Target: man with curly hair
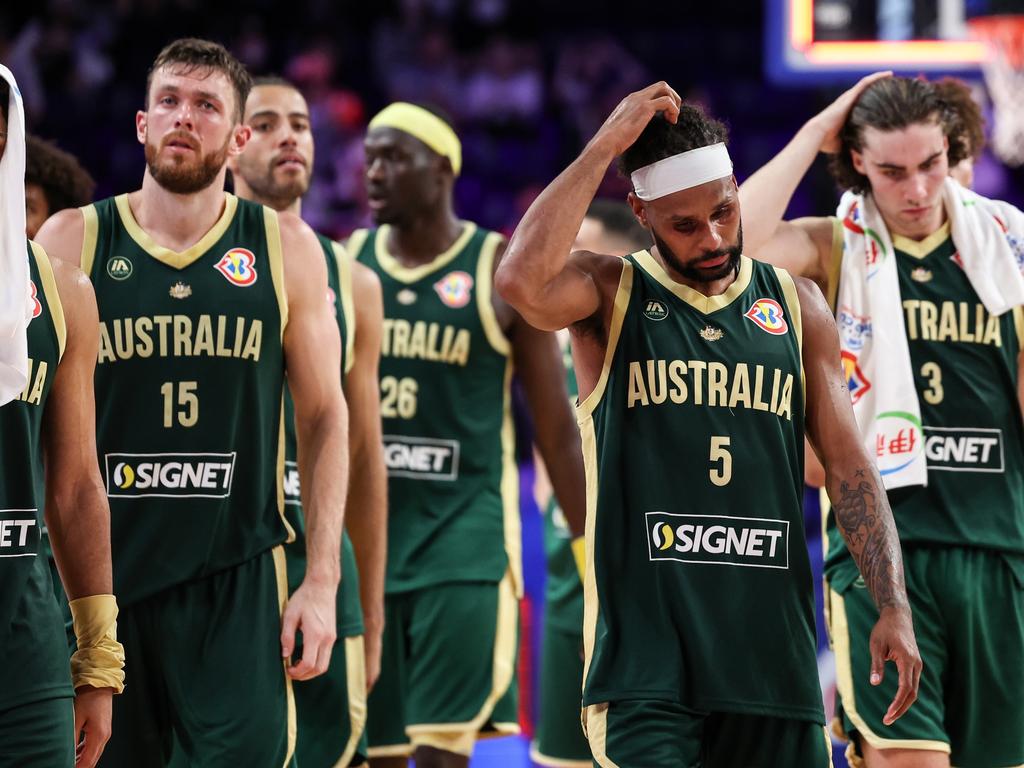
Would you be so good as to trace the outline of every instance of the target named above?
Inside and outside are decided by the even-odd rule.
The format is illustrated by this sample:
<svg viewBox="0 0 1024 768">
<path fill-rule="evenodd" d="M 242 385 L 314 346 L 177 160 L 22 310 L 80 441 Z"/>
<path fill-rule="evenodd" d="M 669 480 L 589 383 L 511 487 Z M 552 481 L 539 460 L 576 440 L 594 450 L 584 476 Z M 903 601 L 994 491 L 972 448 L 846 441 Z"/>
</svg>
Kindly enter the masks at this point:
<svg viewBox="0 0 1024 768">
<path fill-rule="evenodd" d="M 79 207 L 91 203 L 96 184 L 88 172 L 74 156 L 60 149 L 53 143 L 30 134 L 26 138 L 25 196 L 26 206 L 26 235 L 32 239 L 48 217 L 64 209 Z"/>
<path fill-rule="evenodd" d="M 892 682 L 864 685 L 874 611 L 832 517 L 827 518 L 826 567 L 831 634 L 837 659 L 838 722 L 869 767 L 948 768 L 951 764 L 993 768 L 1024 763 L 1021 693 L 1024 681 L 1024 353 L 1024 214 L 1011 205 L 977 196 L 950 177 L 950 171 L 980 148 L 979 118 L 964 111 L 946 84 L 894 77 L 877 80 L 855 99 L 843 97 L 807 123 L 780 154 L 748 180 L 741 189 L 748 245 L 755 256 L 816 280 L 827 294 L 838 321 L 845 378 L 864 441 L 877 460 L 903 545 L 907 586 L 924 666 L 917 705 L 894 725 L 882 722 Z M 819 150 L 832 154 L 831 170 L 845 192 L 836 216 L 781 221 L 790 197 Z"/>
</svg>

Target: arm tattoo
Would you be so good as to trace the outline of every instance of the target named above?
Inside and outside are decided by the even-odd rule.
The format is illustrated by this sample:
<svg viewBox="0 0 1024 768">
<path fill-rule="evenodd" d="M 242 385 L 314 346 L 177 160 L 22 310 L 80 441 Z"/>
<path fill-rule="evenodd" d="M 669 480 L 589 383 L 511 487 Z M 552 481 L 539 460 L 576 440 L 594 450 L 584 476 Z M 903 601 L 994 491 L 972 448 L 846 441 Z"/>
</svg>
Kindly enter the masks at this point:
<svg viewBox="0 0 1024 768">
<path fill-rule="evenodd" d="M 887 606 L 905 604 L 906 599 L 900 547 L 892 516 L 880 477 L 872 467 L 868 472 L 861 468 L 840 481 L 838 497 L 833 506 L 836 522 L 841 531 L 879 610 Z"/>
</svg>

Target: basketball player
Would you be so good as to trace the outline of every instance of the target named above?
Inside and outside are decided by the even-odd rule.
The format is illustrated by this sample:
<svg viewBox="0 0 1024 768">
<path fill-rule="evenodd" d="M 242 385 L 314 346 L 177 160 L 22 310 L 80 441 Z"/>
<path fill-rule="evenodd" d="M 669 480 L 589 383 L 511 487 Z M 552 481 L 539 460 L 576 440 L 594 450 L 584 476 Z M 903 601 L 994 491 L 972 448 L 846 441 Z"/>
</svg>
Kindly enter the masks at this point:
<svg viewBox="0 0 1024 768">
<path fill-rule="evenodd" d="M 109 513 L 95 458 L 93 376 L 97 348 L 95 299 L 87 280 L 72 266 L 51 262 L 40 246 L 27 242 L 32 308 L 28 329 L 28 382 L 20 395 L 0 409 L 0 584 L 0 653 L 4 660 L 4 683 L 0 691 L 0 766 L 94 767 L 110 734 L 112 695 L 123 690 L 123 650 L 116 638 L 117 603 L 111 591 Z M 40 534 L 43 509 L 74 620 L 77 648 L 69 666 L 62 611 L 55 598 Z M 9 85 L 0 78 L 0 186 L 11 191 L 22 182 L 2 160 L 8 149 Z M 21 231 L 23 213 L 12 207 L 1 212 L 4 234 Z M 20 132 L 12 141 L 24 141 Z"/>
<path fill-rule="evenodd" d="M 572 536 L 562 512 L 555 499 L 541 459 L 535 455 L 537 474 L 535 491 L 538 507 L 544 515 L 543 533 L 547 567 L 545 586 L 545 611 L 541 660 L 539 717 L 531 757 L 535 763 L 556 768 L 588 767 L 592 765 L 590 748 L 580 726 L 579 708 L 583 671 L 581 651 L 583 644 L 583 586 L 571 546 Z M 650 244 L 650 238 L 627 204 L 619 200 L 597 199 L 588 207 L 572 249 L 623 255 L 644 249 Z M 567 372 L 567 387 L 571 402 L 576 401 L 577 385 L 573 370 L 568 331 L 561 330 L 557 333 Z"/>
<path fill-rule="evenodd" d="M 125 606 L 120 621 L 133 683 L 114 709 L 114 735 L 103 758 L 106 765 L 163 766 L 176 741 L 189 762 L 207 765 L 281 766 L 292 761 L 295 723 L 291 683 L 326 671 L 335 637 L 335 613 L 347 463 L 347 413 L 340 385 L 340 343 L 336 325 L 324 306 L 327 284 L 323 253 L 312 231 L 299 220 L 224 193 L 225 160 L 241 152 L 251 132 L 240 120 L 251 80 L 242 66 L 220 45 L 191 38 L 170 43 L 157 57 L 147 79 L 146 108 L 136 115 L 137 140 L 144 145 L 147 164 L 140 190 L 50 218 L 39 239 L 64 260 L 80 263 L 96 289 L 101 323 L 97 374 L 98 446 L 111 505 L 114 583 Z M 308 480 L 304 491 L 307 567 L 303 583 L 288 596 L 283 543 L 293 535 L 283 516 L 283 391 L 286 372 L 295 407 L 299 469 Z"/>
<path fill-rule="evenodd" d="M 26 232 L 29 239 L 34 238 L 45 220 L 50 216 L 62 210 L 89 204 L 93 198 L 95 182 L 74 156 L 60 149 L 54 144 L 29 134 L 26 138 L 25 194 L 26 210 Z"/>
<path fill-rule="evenodd" d="M 572 420 L 555 336 L 534 330 L 492 292 L 492 274 L 505 242 L 501 236 L 455 216 L 451 191 L 461 167 L 461 145 L 450 125 L 432 112 L 411 104 L 396 102 L 372 119 L 365 141 L 367 194 L 377 228 L 353 232 L 347 250 L 381 277 L 384 305 L 380 390 L 389 486 L 389 524 L 382 673 L 370 696 L 368 729 L 372 762 L 375 766 L 403 765 L 414 751 L 417 767 L 465 766 L 480 730 L 509 733 L 518 731 L 514 680 L 519 598 L 522 589 L 516 467 L 509 397 L 513 365 L 522 382 L 537 430 L 536 440 L 570 525 L 578 536 L 582 531 L 584 492 L 578 432 Z"/>
<path fill-rule="evenodd" d="M 873 461 L 860 445 L 840 374 L 835 326 L 815 286 L 744 257 L 739 205 L 723 126 L 687 104 L 664 82 L 624 98 L 575 162 L 543 191 L 520 222 L 496 278 L 496 287 L 530 323 L 545 328 L 570 327 L 581 400 L 578 410 L 588 481 L 584 719 L 594 757 L 601 766 L 827 766 L 830 758 L 816 667 L 810 566 L 800 533 L 804 426 L 822 454 L 839 518 L 880 615 L 872 637 L 871 678 L 881 680 L 886 659 L 896 661 L 900 685 L 885 717 L 890 723 L 913 702 L 920 666 L 904 589 L 899 544 Z M 630 204 L 656 246 L 623 258 L 569 249 L 608 164 L 617 156 L 633 182 Z"/>
<path fill-rule="evenodd" d="M 379 675 L 386 545 L 386 474 L 382 450 L 378 387 L 381 316 L 380 282 L 369 269 L 350 260 L 339 244 L 318 233 L 328 272 L 329 298 L 344 343 L 342 350 L 343 382 L 349 407 L 350 484 L 342 549 L 342 581 L 338 591 L 337 630 L 345 645 L 336 648 L 327 674 L 294 687 L 299 727 L 296 753 L 300 767 L 360 765 L 366 758 L 365 734 L 366 692 Z M 243 153 L 230 161 L 237 195 L 275 209 L 300 215 L 302 196 L 308 191 L 315 153 L 307 102 L 295 87 L 280 78 L 258 78 L 248 96 L 244 117 L 253 134 Z M 298 536 L 288 552 L 290 590 L 300 585 L 304 571 L 302 510 L 297 470 L 291 469 L 285 485 L 287 515 Z M 295 467 L 296 446 L 293 421 L 287 420 L 286 466 Z"/>
<path fill-rule="evenodd" d="M 888 729 L 880 721 L 891 683 L 874 689 L 862 684 L 872 611 L 830 519 L 826 567 L 843 727 L 869 767 L 1007 766 L 1024 764 L 1021 694 L 1024 690 L 1024 422 L 1021 415 L 1024 320 L 1020 267 L 1024 220 L 1014 207 L 976 196 L 946 178 L 973 148 L 960 141 L 964 121 L 933 83 L 922 79 L 892 78 L 873 83 L 854 100 L 843 98 L 807 123 L 783 151 L 742 186 L 758 256 L 819 281 L 839 317 L 844 365 L 855 408 L 872 431 L 864 436 L 875 443 L 904 550 L 908 589 L 925 666 L 919 702 L 909 716 Z M 811 218 L 779 223 L 790 196 L 820 149 L 832 153 L 832 174 L 847 192 L 837 218 Z M 918 423 L 896 426 L 889 413 L 907 414 Z M 868 309 L 858 307 L 856 289 L 873 300 Z M 1002 314 L 991 308 L 993 297 L 1003 303 Z M 897 397 L 903 406 L 885 407 Z"/>
</svg>

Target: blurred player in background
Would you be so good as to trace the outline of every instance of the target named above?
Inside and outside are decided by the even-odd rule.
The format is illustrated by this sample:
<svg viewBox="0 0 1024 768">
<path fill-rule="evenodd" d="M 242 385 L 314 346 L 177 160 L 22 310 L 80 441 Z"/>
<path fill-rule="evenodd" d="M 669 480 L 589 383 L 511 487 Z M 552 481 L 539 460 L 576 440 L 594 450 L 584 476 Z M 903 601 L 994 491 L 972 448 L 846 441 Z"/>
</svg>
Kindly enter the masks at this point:
<svg viewBox="0 0 1024 768">
<path fill-rule="evenodd" d="M 329 304 L 341 334 L 343 383 L 350 412 L 349 431 L 350 473 L 345 533 L 342 545 L 342 576 L 337 605 L 338 636 L 345 642 L 335 649 L 327 674 L 295 685 L 298 720 L 297 763 L 305 768 L 324 768 L 362 764 L 366 758 L 365 727 L 367 690 L 379 676 L 386 546 L 386 474 L 382 449 L 378 383 L 382 307 L 379 280 L 367 267 L 353 262 L 338 243 L 318 234 L 327 266 Z M 230 161 L 238 196 L 300 216 L 302 197 L 308 190 L 314 161 L 314 142 L 307 103 L 296 87 L 279 78 L 258 78 L 247 99 L 244 120 L 253 133 L 242 154 Z M 301 585 L 305 568 L 302 502 L 296 462 L 297 448 L 290 396 L 286 396 L 286 512 L 298 538 L 287 550 L 290 591 Z"/>
<path fill-rule="evenodd" d="M 102 762 L 112 766 L 165 766 L 176 743 L 190 764 L 275 767 L 288 764 L 294 752 L 295 716 L 291 682 L 326 672 L 336 634 L 335 612 L 347 470 L 347 414 L 340 382 L 340 342 L 336 324 L 325 306 L 327 283 L 322 247 L 303 221 L 224 193 L 227 157 L 241 153 L 250 134 L 241 117 L 251 81 L 243 66 L 218 43 L 181 38 L 160 51 L 147 77 L 145 108 L 136 115 L 137 138 L 146 150 L 142 189 L 50 218 L 38 237 L 59 258 L 82 266 L 96 290 L 101 323 L 96 382 L 98 441 L 111 508 L 114 584 L 123 603 L 120 624 L 132 684 L 115 703 L 114 734 Z M 307 567 L 303 583 L 289 595 L 283 544 L 293 536 L 283 510 L 283 402 L 285 374 L 294 402 L 300 469 L 304 477 Z"/>
<path fill-rule="evenodd" d="M 583 677 L 583 613 L 584 597 L 580 571 L 572 549 L 572 533 L 554 496 L 542 459 L 535 454 L 536 479 L 535 494 L 538 507 L 544 516 L 543 534 L 547 568 L 544 603 L 545 607 L 540 676 L 540 697 L 536 736 L 531 751 L 533 762 L 554 768 L 591 765 L 591 751 L 580 724 L 580 706 Z M 650 236 L 639 223 L 628 205 L 620 200 L 597 199 L 589 206 L 573 246 L 574 251 L 584 250 L 623 256 L 650 246 Z M 567 329 L 557 332 L 567 374 L 567 387 L 570 400 L 575 405 L 578 393 Z"/>
<path fill-rule="evenodd" d="M 33 238 L 47 218 L 64 209 L 84 206 L 91 202 L 96 183 L 74 156 L 59 149 L 55 144 L 29 134 L 26 138 L 25 200 L 26 204 L 26 233 L 29 238 Z"/>
<path fill-rule="evenodd" d="M 380 388 L 386 458 L 389 472 L 389 521 L 382 674 L 370 697 L 368 730 L 374 766 L 404 766 L 412 753 L 419 767 L 465 766 L 479 732 L 518 733 L 515 676 L 519 599 L 522 591 L 517 467 L 515 462 L 510 386 L 514 369 L 522 381 L 537 432 L 536 440 L 569 523 L 577 536 L 583 532 L 584 492 L 578 434 L 566 396 L 564 370 L 554 335 L 536 331 L 492 291 L 492 274 L 505 245 L 502 236 L 455 217 L 451 192 L 461 167 L 461 144 L 448 122 L 420 106 L 396 102 L 371 120 L 365 142 L 367 195 L 377 229 L 355 231 L 348 243 L 349 252 L 379 275 L 383 287 L 384 317 Z"/>
<path fill-rule="evenodd" d="M 908 715 L 891 725 L 882 721 L 893 681 L 874 687 L 863 682 L 871 650 L 869 635 L 875 614 L 833 517 L 829 517 L 826 558 L 831 634 L 836 656 L 841 725 L 869 767 L 945 768 L 951 764 L 991 768 L 1024 763 L 1024 423 L 1022 416 L 1024 215 L 1013 206 L 979 197 L 949 178 L 980 146 L 977 116 L 964 106 L 963 89 L 940 86 L 918 78 L 866 79 L 809 122 L 774 160 L 745 182 L 741 190 L 751 251 L 764 259 L 818 281 L 835 310 L 841 338 L 844 373 L 865 442 L 871 446 L 887 488 L 904 551 L 908 589 L 924 664 L 919 699 Z M 833 153 L 832 171 L 846 192 L 835 217 L 781 221 L 790 196 L 819 151 Z"/>
</svg>

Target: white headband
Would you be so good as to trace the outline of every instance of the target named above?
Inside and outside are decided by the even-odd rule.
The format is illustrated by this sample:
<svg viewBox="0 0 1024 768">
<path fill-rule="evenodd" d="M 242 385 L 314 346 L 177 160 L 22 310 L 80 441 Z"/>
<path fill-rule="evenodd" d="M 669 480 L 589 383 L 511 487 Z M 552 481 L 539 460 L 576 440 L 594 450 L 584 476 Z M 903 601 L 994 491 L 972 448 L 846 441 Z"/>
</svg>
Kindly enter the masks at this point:
<svg viewBox="0 0 1024 768">
<path fill-rule="evenodd" d="M 643 167 L 633 172 L 631 178 L 635 194 L 640 200 L 649 201 L 717 179 L 731 176 L 733 168 L 732 162 L 724 143 L 718 143 L 678 154 Z"/>
</svg>

